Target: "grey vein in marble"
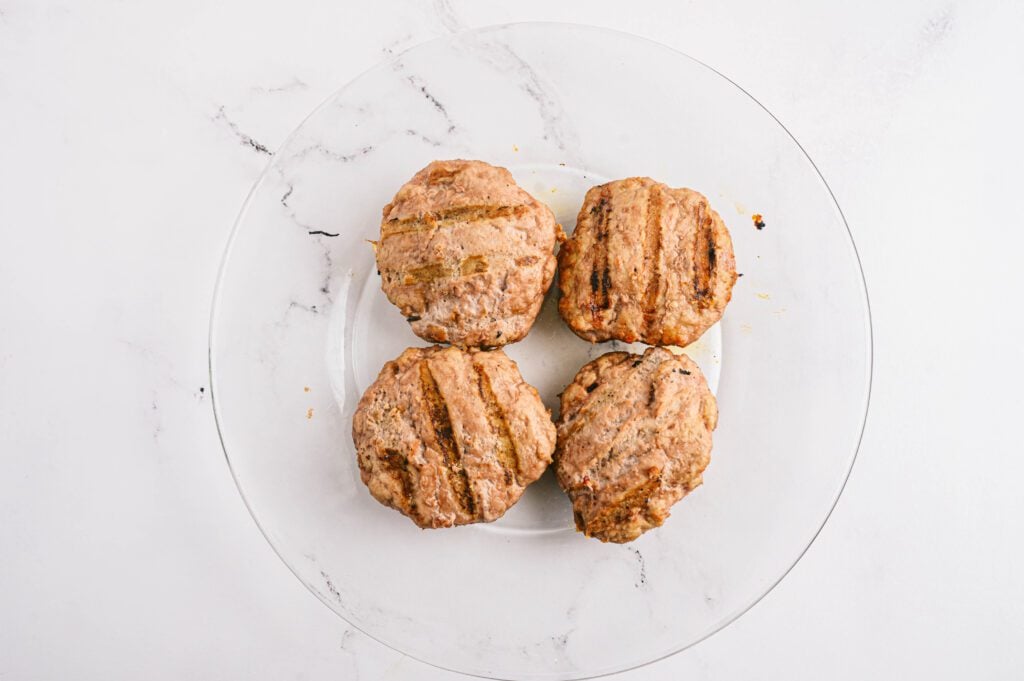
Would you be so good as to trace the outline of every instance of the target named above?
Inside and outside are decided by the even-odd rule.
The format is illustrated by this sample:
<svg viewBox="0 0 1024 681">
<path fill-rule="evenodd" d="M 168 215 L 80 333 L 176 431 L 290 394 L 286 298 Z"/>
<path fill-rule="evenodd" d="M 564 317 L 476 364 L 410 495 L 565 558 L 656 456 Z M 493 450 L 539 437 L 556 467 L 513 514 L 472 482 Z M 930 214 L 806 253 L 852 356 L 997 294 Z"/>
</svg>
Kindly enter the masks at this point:
<svg viewBox="0 0 1024 681">
<path fill-rule="evenodd" d="M 398 49 L 405 43 L 407 43 L 413 39 L 413 35 L 408 33 L 407 33 L 397 38 L 380 49 L 387 56 L 395 55 L 396 51 L 400 52 L 404 50 L 404 48 Z"/>
<path fill-rule="evenodd" d="M 544 81 L 537 71 L 510 46 L 490 36 L 471 36 L 466 36 L 466 44 L 478 50 L 482 59 L 500 72 L 515 76 L 518 81 L 518 87 L 534 101 L 543 124 L 544 139 L 553 142 L 564 155 L 567 160 L 578 163 L 579 138 L 565 113 L 557 95 Z"/>
<path fill-rule="evenodd" d="M 457 16 L 449 0 L 434 0 L 433 6 L 435 14 L 443 27 L 447 30 L 453 33 L 458 33 L 466 28 L 462 21 Z"/>
<path fill-rule="evenodd" d="M 290 301 L 289 306 L 289 310 L 297 309 L 313 314 L 319 314 L 320 311 L 315 304 L 313 305 L 305 305 L 296 301 Z"/>
<path fill-rule="evenodd" d="M 954 23 L 954 9 L 951 5 L 943 8 L 928 19 L 925 23 L 921 30 L 923 41 L 928 45 L 934 45 L 946 39 L 952 30 Z"/>
<path fill-rule="evenodd" d="M 251 89 L 252 92 L 260 94 L 272 94 L 285 92 L 289 92 L 297 90 L 305 90 L 309 85 L 296 76 L 282 85 L 270 87 L 260 86 L 253 86 Z"/>
<path fill-rule="evenodd" d="M 159 410 L 156 391 L 152 396 L 150 407 L 153 423 L 152 437 L 155 442 L 159 441 L 160 436 L 163 431 L 163 425 Z"/>
<path fill-rule="evenodd" d="M 290 220 L 308 233 L 316 230 L 316 228 L 306 223 L 299 219 L 295 208 L 287 202 L 294 192 L 294 185 L 289 184 L 286 191 L 281 197 L 279 201 L 282 206 L 286 209 L 286 212 Z"/>
<path fill-rule="evenodd" d="M 645 560 L 639 549 L 633 548 L 629 549 L 634 553 L 638 564 L 638 574 L 637 579 L 634 583 L 635 588 L 642 588 L 646 587 L 647 581 Z"/>
<path fill-rule="evenodd" d="M 375 145 L 366 145 L 348 153 L 341 153 L 333 150 L 320 143 L 305 146 L 290 156 L 290 159 L 302 159 L 314 152 L 325 158 L 342 163 L 348 163 L 368 154 L 375 150 Z"/>
<path fill-rule="evenodd" d="M 571 629 L 558 636 L 552 636 L 551 639 L 554 649 L 564 655 L 568 646 L 568 641 L 570 636 L 575 630 Z"/>
<path fill-rule="evenodd" d="M 144 360 L 158 369 L 162 378 L 175 388 L 195 394 L 183 382 L 178 380 L 175 375 L 177 373 L 175 364 L 163 354 L 155 351 L 149 347 L 133 341 L 124 339 L 118 339 L 117 342 L 131 350 Z"/>
<path fill-rule="evenodd" d="M 414 129 L 408 129 L 405 131 L 407 136 L 417 137 L 424 142 L 432 146 L 437 147 L 442 145 L 441 141 L 430 137 Z"/>
<path fill-rule="evenodd" d="M 356 636 L 356 632 L 350 629 L 346 629 L 342 632 L 341 639 L 339 645 L 339 649 L 349 652 L 349 644 L 350 640 Z"/>
<path fill-rule="evenodd" d="M 311 226 L 300 220 L 297 216 L 296 211 L 288 202 L 289 197 L 294 193 L 294 185 L 289 184 L 285 193 L 280 197 L 279 202 L 286 210 L 290 219 L 297 225 L 307 231 L 308 235 L 315 236 L 336 237 L 340 234 L 330 232 Z"/>
<path fill-rule="evenodd" d="M 320 573 L 324 581 L 325 586 L 329 592 L 339 603 L 343 602 L 341 594 L 332 581 L 329 575 L 325 571 L 321 571 Z"/>
<path fill-rule="evenodd" d="M 333 260 L 329 248 L 325 245 L 323 246 L 324 270 L 324 276 L 319 290 L 326 298 L 329 304 L 333 302 L 330 292 L 330 283 L 332 278 L 333 264 Z"/>
<path fill-rule="evenodd" d="M 447 123 L 449 133 L 455 132 L 456 126 L 445 106 L 427 87 L 423 80 L 415 75 L 410 75 L 406 77 L 407 82 L 419 91 L 426 100 L 433 106 L 435 110 L 441 114 Z"/>
<path fill-rule="evenodd" d="M 229 129 L 243 146 L 247 146 L 253 149 L 258 153 L 269 155 L 273 155 L 267 146 L 259 142 L 249 135 L 241 131 L 238 125 L 226 115 L 225 106 L 222 105 L 211 119 L 212 121 L 222 123 Z"/>
</svg>

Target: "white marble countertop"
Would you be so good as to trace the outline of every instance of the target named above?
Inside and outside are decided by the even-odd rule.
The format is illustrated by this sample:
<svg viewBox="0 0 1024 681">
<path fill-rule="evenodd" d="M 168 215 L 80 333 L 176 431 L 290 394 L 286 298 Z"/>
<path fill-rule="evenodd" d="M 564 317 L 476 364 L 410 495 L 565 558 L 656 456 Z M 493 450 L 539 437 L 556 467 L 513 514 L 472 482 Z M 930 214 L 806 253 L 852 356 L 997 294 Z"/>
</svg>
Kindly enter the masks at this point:
<svg viewBox="0 0 1024 681">
<path fill-rule="evenodd" d="M 0 679 L 462 679 L 412 661 L 353 630 L 309 594 L 272 552 L 246 511 L 224 463 L 208 398 L 207 329 L 213 284 L 228 232 L 248 189 L 291 129 L 329 93 L 388 54 L 461 28 L 525 20 L 577 21 L 631 31 L 674 46 L 710 64 L 746 88 L 784 122 L 816 161 L 846 214 L 861 255 L 872 301 L 875 336 L 875 389 L 863 445 L 845 492 L 819 539 L 779 587 L 737 622 L 689 651 L 618 679 L 1018 678 L 1024 666 L 1024 509 L 1022 448 L 1010 431 L 1023 409 L 1022 218 L 1015 201 L 1024 182 L 1021 78 L 1024 73 L 1024 7 L 1020 3 L 941 0 L 776 6 L 748 1 L 630 5 L 603 0 L 584 3 L 385 0 L 370 6 L 309 0 L 292 3 L 88 3 L 0 1 L 0 547 Z"/>
</svg>

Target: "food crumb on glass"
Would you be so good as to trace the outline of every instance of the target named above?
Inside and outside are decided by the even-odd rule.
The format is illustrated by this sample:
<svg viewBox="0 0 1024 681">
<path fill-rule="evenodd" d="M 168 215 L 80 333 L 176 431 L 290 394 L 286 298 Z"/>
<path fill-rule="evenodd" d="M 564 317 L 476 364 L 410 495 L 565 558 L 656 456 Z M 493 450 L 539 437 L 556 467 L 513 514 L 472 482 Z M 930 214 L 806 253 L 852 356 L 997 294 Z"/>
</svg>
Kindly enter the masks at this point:
<svg viewBox="0 0 1024 681">
<path fill-rule="evenodd" d="M 312 419 L 313 417 L 314 410 L 311 406 L 307 411 L 306 416 L 307 419 Z"/>
<path fill-rule="evenodd" d="M 751 217 L 755 227 L 759 231 L 765 229 L 766 223 L 764 222 L 762 214 L 758 213 L 753 213 Z"/>
</svg>

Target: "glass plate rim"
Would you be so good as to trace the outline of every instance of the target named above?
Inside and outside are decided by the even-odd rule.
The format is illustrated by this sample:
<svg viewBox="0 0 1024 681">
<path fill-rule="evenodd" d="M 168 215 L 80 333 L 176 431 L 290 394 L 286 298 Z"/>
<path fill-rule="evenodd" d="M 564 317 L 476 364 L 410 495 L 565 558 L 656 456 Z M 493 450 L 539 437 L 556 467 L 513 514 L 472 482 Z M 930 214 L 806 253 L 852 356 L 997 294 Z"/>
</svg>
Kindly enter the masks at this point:
<svg viewBox="0 0 1024 681">
<path fill-rule="evenodd" d="M 860 428 L 846 469 L 830 506 L 807 544 L 767 589 L 748 604 L 722 620 L 721 624 L 695 640 L 639 664 L 631 664 L 582 676 L 568 675 L 566 679 L 594 679 L 636 670 L 655 664 L 696 646 L 731 625 L 757 605 L 781 583 L 802 559 L 821 533 L 838 504 L 859 454 L 869 414 L 873 385 L 874 343 L 871 304 L 861 258 L 847 220 L 832 189 L 811 156 L 788 128 L 763 104 L 741 85 L 710 65 L 678 49 L 654 39 L 626 31 L 583 23 L 552 21 L 517 21 L 476 27 L 424 40 L 368 67 L 331 92 L 304 117 L 298 123 L 275 150 L 248 192 L 234 221 L 219 264 L 210 310 L 207 359 L 211 401 L 219 442 L 233 481 L 246 509 L 269 546 L 300 583 L 333 613 L 354 629 L 387 648 L 427 666 L 470 677 L 511 681 L 516 680 L 469 672 L 428 661 L 393 646 L 360 627 L 333 608 L 327 600 L 308 584 L 278 549 L 264 528 L 244 491 L 232 464 L 225 441 L 215 390 L 213 349 L 215 340 L 215 327 L 226 267 L 237 235 L 257 191 L 263 185 L 279 156 L 308 121 L 355 83 L 379 68 L 396 63 L 412 51 L 463 36 L 496 32 L 515 27 L 550 27 L 591 30 L 646 43 L 669 51 L 722 78 L 769 116 L 796 146 L 826 191 L 843 226 L 859 273 L 861 300 L 866 313 L 867 337 L 867 371 L 864 402 Z"/>
</svg>

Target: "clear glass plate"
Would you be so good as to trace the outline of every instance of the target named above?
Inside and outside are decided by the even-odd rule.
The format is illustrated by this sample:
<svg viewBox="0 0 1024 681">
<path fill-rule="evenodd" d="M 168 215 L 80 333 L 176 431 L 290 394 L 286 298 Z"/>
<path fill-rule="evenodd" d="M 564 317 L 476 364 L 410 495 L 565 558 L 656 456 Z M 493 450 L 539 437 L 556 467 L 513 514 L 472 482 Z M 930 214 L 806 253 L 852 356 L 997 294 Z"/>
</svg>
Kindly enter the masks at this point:
<svg viewBox="0 0 1024 681">
<path fill-rule="evenodd" d="M 264 535 L 297 577 L 328 606 L 362 631 L 399 651 L 439 667 L 492 678 L 577 679 L 633 668 L 682 650 L 722 628 L 762 598 L 801 557 L 833 508 L 854 460 L 868 404 L 871 360 L 870 319 L 864 283 L 851 236 L 829 189 L 805 153 L 774 117 L 732 82 L 684 54 L 627 34 L 576 25 L 518 24 L 474 31 L 425 43 L 363 74 L 325 102 L 290 136 L 253 189 L 238 219 L 222 266 L 210 328 L 211 379 L 219 431 L 236 483 Z M 627 545 L 604 545 L 574 532 L 569 504 L 548 472 L 503 519 L 491 524 L 425 532 L 372 499 L 359 479 L 350 433 L 353 407 L 386 360 L 421 342 L 381 293 L 369 240 L 378 234 L 381 209 L 404 181 L 434 158 L 476 158 L 509 168 L 523 187 L 551 206 L 568 232 L 587 188 L 608 179 L 642 175 L 704 192 L 732 230 L 740 278 L 723 321 L 687 350 L 703 367 L 719 398 L 720 421 L 704 485 L 677 506 L 666 525 Z M 592 346 L 576 338 L 558 318 L 553 290 L 530 336 L 507 350 L 553 409 L 559 392 L 582 364 L 616 344 Z M 764 230 L 755 229 L 752 214 L 763 214 Z"/>
</svg>

